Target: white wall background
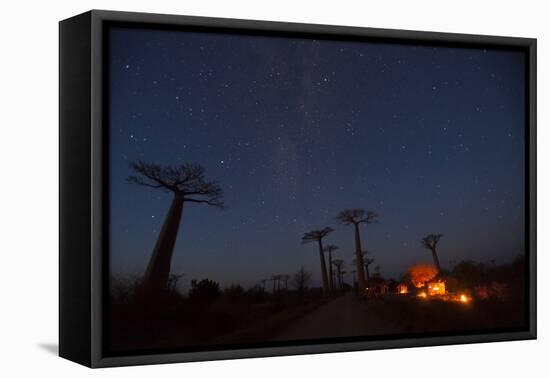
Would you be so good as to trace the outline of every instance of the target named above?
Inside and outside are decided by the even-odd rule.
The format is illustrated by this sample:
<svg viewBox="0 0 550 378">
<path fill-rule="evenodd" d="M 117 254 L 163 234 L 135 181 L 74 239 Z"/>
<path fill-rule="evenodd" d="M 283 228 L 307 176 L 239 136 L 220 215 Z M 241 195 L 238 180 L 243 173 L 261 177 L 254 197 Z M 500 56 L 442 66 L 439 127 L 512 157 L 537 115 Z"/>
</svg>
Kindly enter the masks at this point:
<svg viewBox="0 0 550 378">
<path fill-rule="evenodd" d="M 141 0 L 31 1 L 3 2 L 0 41 L 0 110 L 0 375 L 4 377 L 34 376 L 79 377 L 83 376 L 134 377 L 162 376 L 197 377 L 290 377 L 294 376 L 343 377 L 375 376 L 380 377 L 423 377 L 430 376 L 453 377 L 478 376 L 503 377 L 544 376 L 549 373 L 550 330 L 545 320 L 550 302 L 542 297 L 548 292 L 549 279 L 541 273 L 549 268 L 545 253 L 550 244 L 547 215 L 550 205 L 547 195 L 550 179 L 546 164 L 550 162 L 550 132 L 546 129 L 549 77 L 545 69 L 549 65 L 550 35 L 549 11 L 542 0 L 500 1 L 463 0 L 451 2 L 434 0 L 320 1 L 281 0 L 273 1 L 244 0 L 146 1 Z M 57 105 L 58 21 L 93 8 L 224 17 L 436 31 L 535 37 L 539 40 L 538 75 L 539 171 L 538 175 L 539 211 L 539 341 L 531 341 L 302 356 L 95 370 L 89 370 L 54 356 L 57 339 L 58 147 Z"/>
</svg>

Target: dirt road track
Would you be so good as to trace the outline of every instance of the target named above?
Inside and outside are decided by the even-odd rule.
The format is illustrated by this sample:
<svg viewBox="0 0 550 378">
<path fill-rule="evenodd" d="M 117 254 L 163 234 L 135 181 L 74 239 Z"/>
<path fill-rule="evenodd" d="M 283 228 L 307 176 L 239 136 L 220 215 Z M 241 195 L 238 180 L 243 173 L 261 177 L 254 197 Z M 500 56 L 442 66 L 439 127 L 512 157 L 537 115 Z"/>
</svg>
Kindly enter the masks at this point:
<svg viewBox="0 0 550 378">
<path fill-rule="evenodd" d="M 350 292 L 324 305 L 288 326 L 273 339 L 278 340 L 307 339 L 359 336 L 387 334 L 398 333 L 399 329 L 378 316 L 374 312 L 369 310 L 369 304 L 364 300 L 359 299 L 351 292 Z"/>
</svg>

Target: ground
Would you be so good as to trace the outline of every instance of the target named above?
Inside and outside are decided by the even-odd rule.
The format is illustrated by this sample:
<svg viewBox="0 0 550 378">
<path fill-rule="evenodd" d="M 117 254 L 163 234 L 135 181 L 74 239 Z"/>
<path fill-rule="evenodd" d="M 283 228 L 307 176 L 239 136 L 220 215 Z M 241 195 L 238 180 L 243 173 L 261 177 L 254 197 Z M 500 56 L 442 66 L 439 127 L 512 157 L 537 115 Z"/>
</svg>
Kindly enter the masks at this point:
<svg viewBox="0 0 550 378">
<path fill-rule="evenodd" d="M 396 333 L 399 329 L 397 325 L 383 319 L 375 312 L 369 310 L 369 304 L 364 300 L 359 299 L 350 291 L 344 295 L 333 300 L 301 318 L 287 327 L 273 339 L 279 341 L 298 339 L 312 339 L 319 338 L 320 334 L 324 338 L 350 337 L 364 335 L 375 335 Z"/>
<path fill-rule="evenodd" d="M 281 293 L 279 298 L 273 303 L 239 305 L 235 300 L 219 300 L 202 304 L 181 303 L 173 309 L 170 317 L 166 311 L 159 308 L 161 318 L 155 318 L 150 307 L 129 307 L 115 314 L 116 323 L 111 324 L 111 339 L 113 351 L 183 348 L 187 349 L 241 347 L 247 345 L 282 345 L 286 342 L 313 342 L 320 339 L 331 339 L 382 336 L 387 337 L 396 336 L 403 337 L 414 335 L 418 337 L 438 334 L 511 330 L 525 324 L 525 307 L 522 302 L 511 301 L 474 300 L 466 303 L 420 298 L 414 294 L 406 295 L 390 294 L 377 298 L 363 298 L 350 291 L 336 293 L 328 298 L 321 295 L 307 300 L 296 298 L 290 300 L 291 294 Z"/>
</svg>

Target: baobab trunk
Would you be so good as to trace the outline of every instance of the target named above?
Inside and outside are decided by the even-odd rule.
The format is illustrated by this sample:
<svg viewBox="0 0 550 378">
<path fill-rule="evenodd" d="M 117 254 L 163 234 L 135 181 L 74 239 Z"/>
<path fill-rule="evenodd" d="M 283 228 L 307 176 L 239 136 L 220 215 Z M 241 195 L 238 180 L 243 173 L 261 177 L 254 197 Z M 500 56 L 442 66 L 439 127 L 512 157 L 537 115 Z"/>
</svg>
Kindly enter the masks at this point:
<svg viewBox="0 0 550 378">
<path fill-rule="evenodd" d="M 329 283 L 328 282 L 327 271 L 324 256 L 322 241 L 320 240 L 317 242 L 319 243 L 319 247 L 320 259 L 322 276 L 323 284 L 323 292 L 325 295 L 328 294 L 328 287 Z"/>
<path fill-rule="evenodd" d="M 331 250 L 329 249 L 329 284 L 330 290 L 332 290 L 334 289 L 333 276 L 332 255 Z M 328 247 L 329 248 L 330 248 L 330 246 Z"/>
<path fill-rule="evenodd" d="M 182 195 L 176 193 L 173 200 L 155 245 L 154 250 L 148 264 L 144 277 L 144 284 L 147 289 L 165 289 L 168 281 L 173 251 L 177 237 L 183 209 L 184 199 Z"/>
<path fill-rule="evenodd" d="M 364 271 L 363 266 L 364 268 L 364 262 L 362 254 L 361 244 L 359 230 L 359 226 L 356 222 L 354 225 L 355 229 L 355 238 L 356 260 L 357 282 L 360 295 L 361 294 L 365 294 L 366 285 Z"/>
<path fill-rule="evenodd" d="M 441 269 L 439 261 L 436 250 L 437 249 L 433 248 L 431 250 L 434 262 L 435 265 L 437 269 L 438 275 L 441 273 Z"/>
</svg>

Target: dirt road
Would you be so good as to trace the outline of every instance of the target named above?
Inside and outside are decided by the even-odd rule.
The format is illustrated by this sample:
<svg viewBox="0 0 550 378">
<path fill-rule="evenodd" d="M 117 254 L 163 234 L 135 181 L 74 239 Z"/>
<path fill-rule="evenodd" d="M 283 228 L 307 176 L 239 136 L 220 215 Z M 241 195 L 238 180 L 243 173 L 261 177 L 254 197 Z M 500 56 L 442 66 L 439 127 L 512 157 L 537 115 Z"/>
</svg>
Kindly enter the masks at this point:
<svg viewBox="0 0 550 378">
<path fill-rule="evenodd" d="M 366 301 L 356 298 L 352 292 L 350 292 L 326 304 L 293 323 L 288 326 L 273 339 L 276 340 L 311 339 L 374 335 L 398 333 L 399 329 L 384 319 L 382 319 L 369 309 L 369 305 Z"/>
</svg>

